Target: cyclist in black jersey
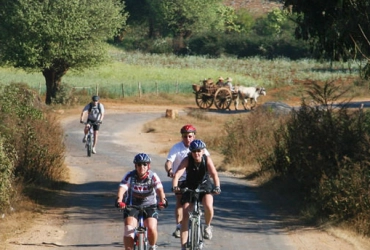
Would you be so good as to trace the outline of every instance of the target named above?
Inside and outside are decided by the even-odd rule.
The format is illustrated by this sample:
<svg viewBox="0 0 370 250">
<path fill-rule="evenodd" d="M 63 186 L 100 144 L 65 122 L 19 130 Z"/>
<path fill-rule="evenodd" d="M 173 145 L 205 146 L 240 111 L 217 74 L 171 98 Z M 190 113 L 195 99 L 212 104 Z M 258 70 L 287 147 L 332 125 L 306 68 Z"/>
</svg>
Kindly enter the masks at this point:
<svg viewBox="0 0 370 250">
<path fill-rule="evenodd" d="M 134 231 L 138 221 L 138 210 L 133 208 L 127 209 L 125 205 L 146 206 L 152 206 L 150 208 L 145 209 L 144 218 L 144 224 L 148 229 L 149 250 L 154 250 L 157 248 L 156 244 L 158 236 L 157 229 L 157 224 L 158 214 L 155 205 L 160 209 L 167 207 L 167 202 L 161 181 L 156 173 L 150 170 L 151 159 L 146 153 L 141 153 L 136 155 L 133 161 L 135 165 L 135 169 L 125 174 L 120 183 L 117 196 L 116 206 L 124 210 L 124 218 L 125 230 L 123 240 L 126 250 L 130 250 L 133 249 L 134 239 Z"/>
<path fill-rule="evenodd" d="M 204 152 L 206 145 L 202 140 L 193 140 L 189 147 L 190 152 L 181 163 L 174 176 L 172 184 L 174 192 L 179 192 L 180 188 L 177 186 L 178 180 L 186 170 L 186 186 L 190 189 L 196 189 L 200 183 L 203 188 L 210 191 L 205 194 L 201 194 L 200 199 L 205 211 L 205 218 L 204 239 L 212 239 L 212 230 L 211 223 L 214 214 L 213 205 L 213 194 L 221 194 L 220 181 L 216 169 L 210 156 L 205 155 Z M 190 200 L 190 196 L 187 192 L 182 195 L 183 213 L 183 218 L 181 228 L 181 243 L 183 250 L 186 245 L 188 234 L 189 212 L 192 211 L 193 205 Z M 211 177 L 214 181 L 212 186 Z"/>
</svg>

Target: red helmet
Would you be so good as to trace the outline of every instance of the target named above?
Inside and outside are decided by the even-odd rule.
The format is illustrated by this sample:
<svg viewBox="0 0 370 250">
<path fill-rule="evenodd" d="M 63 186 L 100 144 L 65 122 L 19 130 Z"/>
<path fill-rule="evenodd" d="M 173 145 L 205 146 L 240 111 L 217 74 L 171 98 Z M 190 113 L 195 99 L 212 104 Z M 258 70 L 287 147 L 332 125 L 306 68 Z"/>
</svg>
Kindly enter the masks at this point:
<svg viewBox="0 0 370 250">
<path fill-rule="evenodd" d="M 180 132 L 181 134 L 190 133 L 194 133 L 195 135 L 196 131 L 196 128 L 193 126 L 189 124 L 188 125 L 184 125 L 181 129 Z"/>
</svg>

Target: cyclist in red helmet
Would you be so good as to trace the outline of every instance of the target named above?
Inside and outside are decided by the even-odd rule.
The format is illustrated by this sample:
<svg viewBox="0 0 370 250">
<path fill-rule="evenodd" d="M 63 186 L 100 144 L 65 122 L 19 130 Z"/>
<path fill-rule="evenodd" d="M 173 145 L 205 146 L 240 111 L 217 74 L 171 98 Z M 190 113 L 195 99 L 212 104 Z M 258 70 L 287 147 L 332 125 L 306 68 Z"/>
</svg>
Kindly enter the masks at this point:
<svg viewBox="0 0 370 250">
<path fill-rule="evenodd" d="M 144 153 L 139 153 L 134 158 L 133 162 L 135 165 L 135 169 L 125 174 L 120 183 L 117 195 L 116 207 L 124 209 L 123 217 L 125 226 L 124 229 L 124 234 L 123 241 L 126 250 L 132 250 L 134 242 L 134 231 L 137 224 L 138 216 L 138 210 L 133 208 L 127 209 L 126 205 L 146 206 L 157 205 L 159 209 L 163 209 L 168 205 L 161 181 L 156 173 L 150 170 L 151 157 Z M 144 223 L 148 230 L 149 250 L 153 250 L 157 249 L 156 243 L 158 238 L 157 225 L 158 213 L 156 208 L 147 208 L 145 211 Z"/>
<path fill-rule="evenodd" d="M 165 163 L 165 169 L 169 177 L 173 178 L 174 174 L 179 166 L 181 162 L 187 155 L 190 151 L 189 150 L 190 143 L 195 139 L 196 129 L 192 124 L 188 124 L 183 126 L 180 130 L 181 136 L 182 136 L 182 140 L 174 145 L 173 145 L 168 154 L 167 159 Z M 173 233 L 173 237 L 180 238 L 180 230 L 182 218 L 183 210 L 182 212 L 181 196 L 181 192 L 176 195 L 175 217 L 176 223 L 176 228 Z M 180 177 L 178 185 L 181 187 L 185 185 L 186 172 L 184 175 Z M 205 150 L 204 154 L 209 155 L 209 151 Z"/>
</svg>

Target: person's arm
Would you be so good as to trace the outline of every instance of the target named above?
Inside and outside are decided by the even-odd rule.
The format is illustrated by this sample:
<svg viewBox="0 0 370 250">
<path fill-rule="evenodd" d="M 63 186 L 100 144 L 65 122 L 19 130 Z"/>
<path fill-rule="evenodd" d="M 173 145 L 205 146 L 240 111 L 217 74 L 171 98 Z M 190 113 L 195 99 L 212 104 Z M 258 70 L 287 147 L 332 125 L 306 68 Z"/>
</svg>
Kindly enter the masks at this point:
<svg viewBox="0 0 370 250">
<path fill-rule="evenodd" d="M 156 193 L 158 197 L 159 203 L 160 201 L 163 205 L 164 204 L 166 203 L 165 198 L 164 188 L 162 186 L 161 188 L 157 188 L 156 191 Z"/>
<path fill-rule="evenodd" d="M 119 187 L 117 195 L 117 202 L 123 202 L 123 198 L 125 193 L 127 189 L 122 186 L 119 186 Z"/>
<path fill-rule="evenodd" d="M 81 124 L 83 121 L 84 115 L 87 111 L 84 109 L 83 109 L 80 116 L 80 120 Z"/>
<path fill-rule="evenodd" d="M 188 157 L 187 157 L 183 159 L 174 175 L 172 183 L 172 186 L 173 188 L 178 186 L 178 181 L 185 171 L 188 164 Z"/>
<path fill-rule="evenodd" d="M 172 169 L 173 162 L 169 160 L 168 159 L 165 163 L 165 171 L 167 172 L 167 176 L 173 178 L 174 175 Z"/>
<path fill-rule="evenodd" d="M 99 120 L 102 121 L 103 121 L 105 113 L 105 109 L 104 105 L 100 103 L 101 109 L 101 113 L 98 115 L 100 115 Z"/>
<path fill-rule="evenodd" d="M 216 187 L 220 187 L 220 182 L 218 174 L 216 169 L 212 160 L 208 155 L 207 157 L 207 166 L 208 172 L 213 180 L 214 184 Z"/>
</svg>

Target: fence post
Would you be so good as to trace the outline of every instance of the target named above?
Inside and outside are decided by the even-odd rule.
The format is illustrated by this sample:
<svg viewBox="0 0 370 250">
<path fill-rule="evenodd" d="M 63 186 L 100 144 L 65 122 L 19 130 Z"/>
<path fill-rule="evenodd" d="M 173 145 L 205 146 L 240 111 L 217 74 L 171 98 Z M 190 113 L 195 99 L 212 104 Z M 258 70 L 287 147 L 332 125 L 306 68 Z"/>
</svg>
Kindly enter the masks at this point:
<svg viewBox="0 0 370 250">
<path fill-rule="evenodd" d="M 141 84 L 142 83 L 138 82 L 138 88 L 139 98 L 141 98 Z"/>
<path fill-rule="evenodd" d="M 178 79 L 176 82 L 176 93 L 177 95 L 179 90 L 178 89 Z"/>
<path fill-rule="evenodd" d="M 158 83 L 156 82 L 155 82 L 156 92 L 157 97 L 159 93 L 158 87 Z"/>
<path fill-rule="evenodd" d="M 123 84 L 121 84 L 122 98 L 124 98 L 124 89 Z"/>
</svg>

